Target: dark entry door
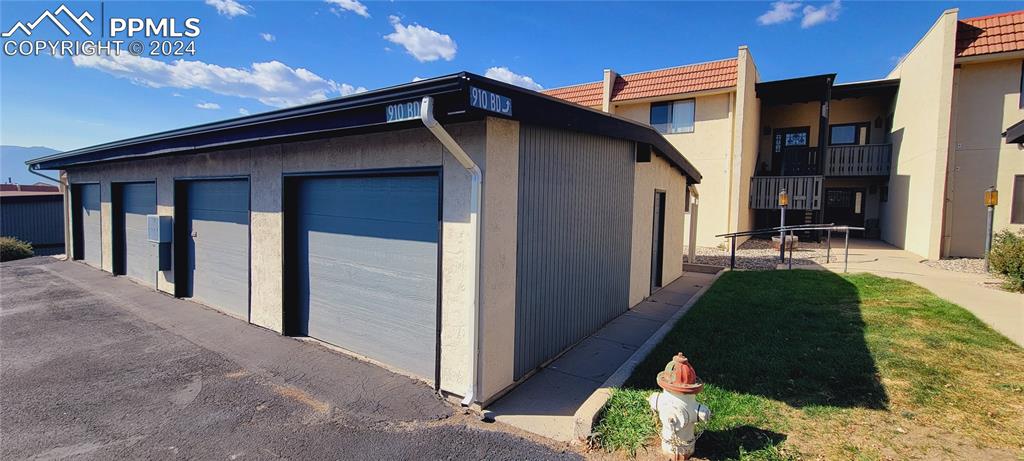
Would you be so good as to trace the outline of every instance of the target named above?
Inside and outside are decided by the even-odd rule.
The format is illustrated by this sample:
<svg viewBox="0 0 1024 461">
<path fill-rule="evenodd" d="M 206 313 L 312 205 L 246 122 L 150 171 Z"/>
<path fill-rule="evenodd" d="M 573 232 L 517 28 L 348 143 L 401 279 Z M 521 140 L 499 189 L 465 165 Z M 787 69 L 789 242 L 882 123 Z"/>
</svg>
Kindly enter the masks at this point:
<svg viewBox="0 0 1024 461">
<path fill-rule="evenodd" d="M 810 138 L 810 127 L 800 127 L 778 128 L 773 131 L 772 146 L 772 175 L 786 175 L 817 174 L 817 158 L 814 152 L 809 148 Z"/>
<path fill-rule="evenodd" d="M 656 191 L 654 199 L 652 243 L 651 278 L 651 293 L 662 286 L 664 257 L 665 215 L 665 201 L 666 193 L 662 191 Z"/>
<path fill-rule="evenodd" d="M 824 222 L 855 227 L 864 227 L 865 188 L 827 188 L 825 192 Z M 863 231 L 852 231 L 850 236 L 862 236 Z"/>
</svg>

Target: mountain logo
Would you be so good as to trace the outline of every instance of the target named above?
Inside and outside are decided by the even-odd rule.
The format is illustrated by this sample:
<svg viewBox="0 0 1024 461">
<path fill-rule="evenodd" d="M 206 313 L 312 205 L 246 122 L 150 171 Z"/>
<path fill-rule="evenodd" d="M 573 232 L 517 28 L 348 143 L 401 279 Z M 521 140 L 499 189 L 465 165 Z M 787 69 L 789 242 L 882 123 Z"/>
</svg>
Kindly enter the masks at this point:
<svg viewBox="0 0 1024 461">
<path fill-rule="evenodd" d="M 53 13 L 46 9 L 37 19 L 27 24 L 19 21 L 15 24 L 7 31 L 0 34 L 4 38 L 10 37 L 18 31 L 20 31 L 27 36 L 31 36 L 33 30 L 46 19 L 47 19 L 59 28 L 66 36 L 70 36 L 71 32 L 62 22 L 59 18 L 60 15 L 64 15 L 80 29 L 88 35 L 92 35 L 91 30 L 82 22 L 87 19 L 90 23 L 94 21 L 94 17 L 87 11 L 77 16 L 73 13 L 62 3 Z"/>
</svg>

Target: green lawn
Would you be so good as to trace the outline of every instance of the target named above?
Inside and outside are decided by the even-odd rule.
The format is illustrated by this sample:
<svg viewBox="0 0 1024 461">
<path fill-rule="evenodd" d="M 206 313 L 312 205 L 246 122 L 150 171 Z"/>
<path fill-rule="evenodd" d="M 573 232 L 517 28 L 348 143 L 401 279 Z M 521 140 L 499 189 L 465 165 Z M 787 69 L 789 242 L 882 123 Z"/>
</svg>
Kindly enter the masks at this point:
<svg viewBox="0 0 1024 461">
<path fill-rule="evenodd" d="M 642 454 L 656 452 L 657 420 L 647 406 L 646 397 L 657 388 L 654 378 L 676 351 L 686 354 L 707 387 L 698 397 L 715 413 L 697 444 L 696 457 L 710 459 L 875 459 L 917 457 L 931 458 L 1024 457 L 1024 351 L 962 309 L 909 282 L 865 274 L 839 275 L 822 271 L 790 271 L 732 272 L 723 275 L 613 396 L 596 428 L 597 442 L 607 450 Z"/>
</svg>

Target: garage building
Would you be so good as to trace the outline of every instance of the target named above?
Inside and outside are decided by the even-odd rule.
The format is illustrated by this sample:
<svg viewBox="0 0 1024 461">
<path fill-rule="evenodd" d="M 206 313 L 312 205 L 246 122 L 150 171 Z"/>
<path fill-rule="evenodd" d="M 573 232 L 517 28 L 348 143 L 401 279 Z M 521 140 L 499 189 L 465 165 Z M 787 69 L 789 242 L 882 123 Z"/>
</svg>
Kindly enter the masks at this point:
<svg viewBox="0 0 1024 461">
<path fill-rule="evenodd" d="M 322 102 L 119 141 L 29 161 L 36 170 L 60 170 L 66 186 L 68 254 L 83 262 L 286 335 L 308 336 L 423 380 L 450 395 L 483 405 L 682 273 L 686 189 L 701 177 L 680 153 L 650 127 L 466 72 Z"/>
</svg>

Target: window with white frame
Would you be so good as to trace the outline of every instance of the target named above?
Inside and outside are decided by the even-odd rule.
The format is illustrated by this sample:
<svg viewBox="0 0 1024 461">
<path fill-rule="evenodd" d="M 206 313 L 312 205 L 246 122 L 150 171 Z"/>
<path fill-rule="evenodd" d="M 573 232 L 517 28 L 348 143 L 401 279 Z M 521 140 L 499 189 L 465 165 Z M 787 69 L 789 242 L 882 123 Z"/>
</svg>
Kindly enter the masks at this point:
<svg viewBox="0 0 1024 461">
<path fill-rule="evenodd" d="M 652 103 L 650 111 L 650 123 L 655 129 L 664 134 L 685 133 L 690 133 L 694 132 L 695 109 L 695 100 L 691 99 L 686 100 Z"/>
</svg>

